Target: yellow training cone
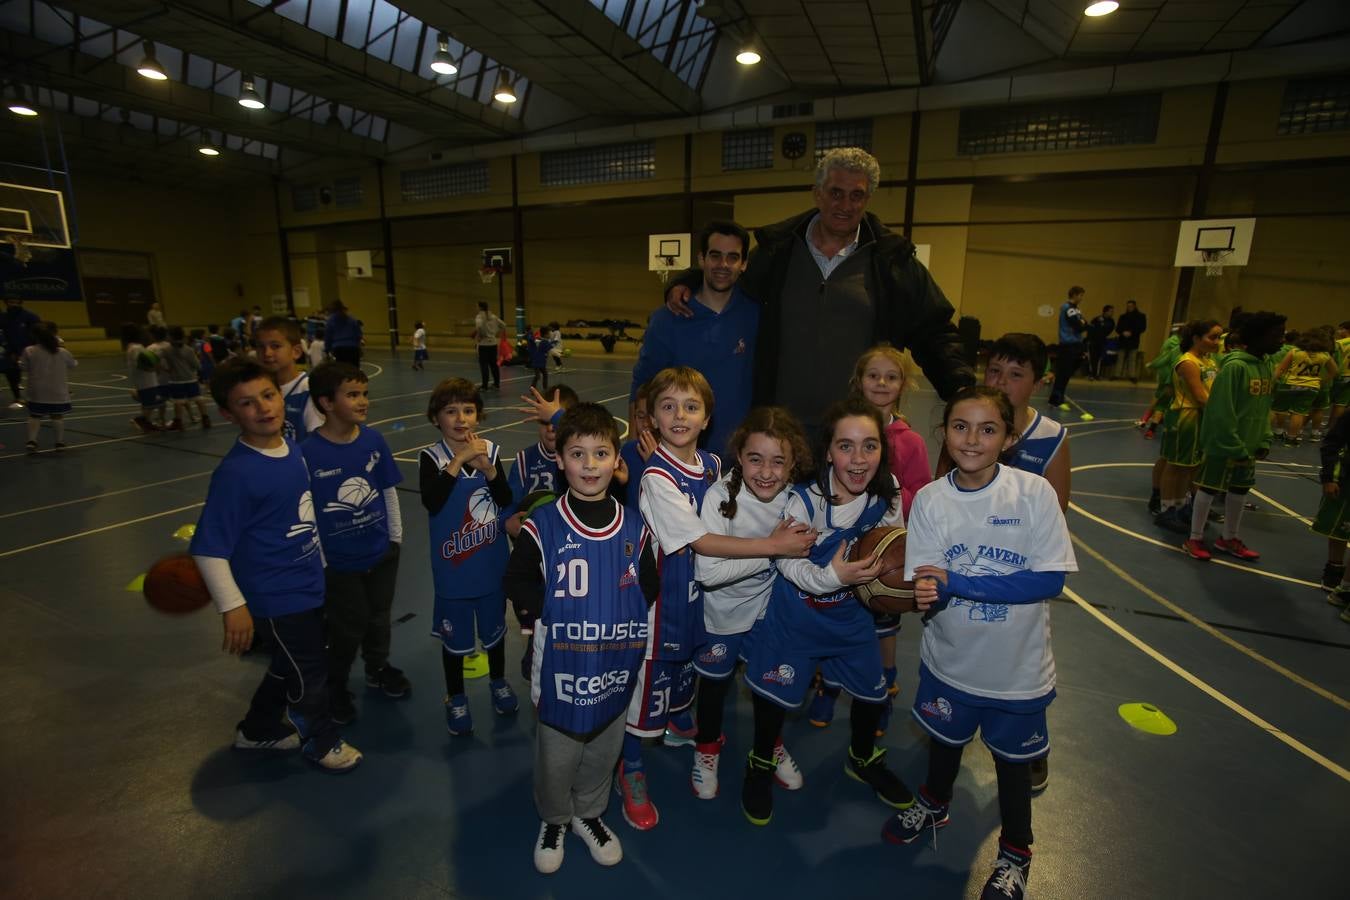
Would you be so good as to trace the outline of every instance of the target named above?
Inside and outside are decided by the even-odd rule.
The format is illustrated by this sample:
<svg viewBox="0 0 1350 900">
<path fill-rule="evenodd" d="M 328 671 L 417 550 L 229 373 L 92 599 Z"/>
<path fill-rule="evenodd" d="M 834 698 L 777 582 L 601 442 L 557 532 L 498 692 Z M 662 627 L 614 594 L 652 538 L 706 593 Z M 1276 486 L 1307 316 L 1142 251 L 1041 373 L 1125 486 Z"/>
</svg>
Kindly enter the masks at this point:
<svg viewBox="0 0 1350 900">
<path fill-rule="evenodd" d="M 195 524 L 190 523 L 181 526 L 173 532 L 173 537 L 186 542 L 191 540 L 195 534 Z"/>
<path fill-rule="evenodd" d="M 1119 706 L 1118 713 L 1128 724 L 1137 729 L 1150 734 L 1166 736 L 1174 734 L 1178 730 L 1176 724 L 1165 714 L 1154 705 L 1146 703 L 1129 703 Z"/>
<path fill-rule="evenodd" d="M 474 653 L 465 657 L 464 664 L 464 676 L 467 678 L 478 678 L 486 676 L 489 671 L 488 662 L 485 654 L 479 653 Z"/>
<path fill-rule="evenodd" d="M 146 574 L 142 573 L 132 580 L 124 589 L 129 592 L 142 593 Z"/>
</svg>

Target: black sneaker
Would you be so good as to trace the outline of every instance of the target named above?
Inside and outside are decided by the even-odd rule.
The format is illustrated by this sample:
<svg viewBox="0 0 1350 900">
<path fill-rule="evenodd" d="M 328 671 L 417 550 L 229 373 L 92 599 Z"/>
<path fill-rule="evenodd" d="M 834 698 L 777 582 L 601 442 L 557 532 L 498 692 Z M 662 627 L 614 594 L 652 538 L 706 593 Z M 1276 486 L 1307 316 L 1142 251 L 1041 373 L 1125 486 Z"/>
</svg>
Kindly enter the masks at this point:
<svg viewBox="0 0 1350 900">
<path fill-rule="evenodd" d="M 999 853 L 994 869 L 986 883 L 980 896 L 981 900 L 1024 900 L 1031 859 L 1030 851 L 1023 851 L 1012 847 L 999 840 Z"/>
<path fill-rule="evenodd" d="M 1159 492 L 1155 491 L 1150 495 L 1147 506 L 1148 512 L 1155 517 L 1161 513 L 1161 498 Z"/>
<path fill-rule="evenodd" d="M 397 699 L 407 696 L 411 688 L 410 683 L 404 674 L 400 669 L 387 664 L 375 672 L 366 672 L 366 684 L 370 687 L 380 689 L 386 696 Z"/>
<path fill-rule="evenodd" d="M 1034 794 L 1045 790 L 1049 781 L 1048 755 L 1030 761 L 1031 789 Z"/>
<path fill-rule="evenodd" d="M 901 780 L 886 767 L 884 759 L 887 750 L 880 748 L 874 748 L 871 757 L 865 761 L 855 756 L 850 747 L 844 772 L 850 777 L 869 786 L 884 803 L 898 809 L 907 809 L 915 802 L 911 793 Z"/>
<path fill-rule="evenodd" d="M 742 809 L 747 819 L 753 824 L 762 826 L 768 824 L 771 819 L 773 808 L 773 789 L 776 764 L 772 759 L 761 759 L 752 752 L 748 755 L 742 792 Z"/>
<path fill-rule="evenodd" d="M 352 722 L 357 716 L 357 711 L 354 705 L 352 692 L 340 685 L 329 684 L 329 709 L 330 717 L 337 725 L 346 725 Z"/>
<path fill-rule="evenodd" d="M 1154 518 L 1154 525 L 1177 534 L 1189 535 L 1191 531 L 1190 519 L 1183 520 L 1178 509 L 1174 507 L 1165 510 Z"/>
<path fill-rule="evenodd" d="M 1321 579 L 1321 589 L 1330 592 L 1335 590 L 1340 585 L 1345 573 L 1345 566 L 1329 562 L 1325 564 Z"/>
</svg>

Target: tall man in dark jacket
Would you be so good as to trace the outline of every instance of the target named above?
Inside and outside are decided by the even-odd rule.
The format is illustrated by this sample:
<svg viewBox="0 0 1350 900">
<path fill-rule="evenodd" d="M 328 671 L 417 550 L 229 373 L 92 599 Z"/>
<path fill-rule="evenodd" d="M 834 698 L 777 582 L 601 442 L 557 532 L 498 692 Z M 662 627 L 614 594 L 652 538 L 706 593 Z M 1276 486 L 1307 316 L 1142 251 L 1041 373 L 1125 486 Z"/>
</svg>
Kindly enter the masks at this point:
<svg viewBox="0 0 1350 900">
<path fill-rule="evenodd" d="M 1117 324 L 1117 333 L 1119 337 L 1119 375 L 1130 379 L 1132 383 L 1137 383 L 1141 361 L 1140 350 L 1140 338 L 1147 328 L 1146 314 L 1138 310 L 1135 300 L 1127 300 L 1125 312 L 1121 315 Z"/>
<path fill-rule="evenodd" d="M 782 404 L 809 426 L 818 426 L 828 405 L 844 395 L 855 361 L 867 347 L 882 340 L 909 351 L 942 398 L 976 380 L 952 318 L 954 309 L 915 254 L 912 241 L 889 230 L 866 207 L 881 178 L 877 159 L 859 148 L 840 148 L 827 152 L 817 166 L 814 209 L 756 231 L 757 246 L 738 285 L 762 306 L 754 360 L 753 402 Z M 676 314 L 689 315 L 685 300 L 701 281 L 701 273 L 692 270 L 677 277 L 666 295 L 667 305 Z"/>
</svg>

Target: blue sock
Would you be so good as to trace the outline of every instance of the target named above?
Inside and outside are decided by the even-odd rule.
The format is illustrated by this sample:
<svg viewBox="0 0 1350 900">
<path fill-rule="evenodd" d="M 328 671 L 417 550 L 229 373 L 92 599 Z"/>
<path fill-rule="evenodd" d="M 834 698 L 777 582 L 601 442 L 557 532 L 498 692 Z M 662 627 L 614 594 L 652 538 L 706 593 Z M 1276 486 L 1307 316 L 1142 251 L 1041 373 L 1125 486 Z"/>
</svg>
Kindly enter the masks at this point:
<svg viewBox="0 0 1350 900">
<path fill-rule="evenodd" d="M 641 756 L 641 739 L 629 733 L 625 733 L 622 751 L 622 760 L 626 771 L 641 771 L 643 767 Z"/>
<path fill-rule="evenodd" d="M 682 731 L 687 731 L 694 728 L 694 723 L 691 709 L 686 709 L 671 715 L 670 720 L 670 724 Z"/>
<path fill-rule="evenodd" d="M 884 668 L 884 672 L 887 688 L 895 686 L 897 675 L 897 668 L 895 667 Z"/>
</svg>

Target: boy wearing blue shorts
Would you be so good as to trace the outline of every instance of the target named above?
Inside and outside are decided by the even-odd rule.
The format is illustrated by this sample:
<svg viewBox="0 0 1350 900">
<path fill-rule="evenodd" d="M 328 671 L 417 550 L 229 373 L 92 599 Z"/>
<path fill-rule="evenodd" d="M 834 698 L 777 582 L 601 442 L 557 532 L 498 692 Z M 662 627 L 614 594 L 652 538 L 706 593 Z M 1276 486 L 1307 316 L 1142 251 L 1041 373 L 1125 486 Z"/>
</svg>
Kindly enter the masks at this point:
<svg viewBox="0 0 1350 900">
<path fill-rule="evenodd" d="M 242 655 L 252 645 L 255 629 L 271 637 L 271 662 L 243 720 L 238 723 L 233 747 L 250 750 L 301 750 L 307 760 L 330 772 L 348 772 L 362 761 L 362 753 L 343 741 L 329 713 L 323 619 L 324 581 L 322 556 L 308 474 L 298 447 L 282 435 L 284 405 L 275 381 L 254 361 L 238 360 L 219 366 L 213 376 L 210 389 L 223 417 L 240 428 L 240 438 L 215 470 L 190 549 L 223 622 L 225 652 Z"/>
<path fill-rule="evenodd" d="M 401 670 L 389 664 L 391 615 L 402 537 L 401 513 L 396 487 L 403 479 L 383 436 L 364 425 L 369 408 L 368 377 L 356 366 L 336 362 L 319 366 L 310 376 L 310 395 L 326 417 L 323 424 L 303 442 L 302 449 L 311 479 L 315 511 L 326 558 L 325 603 L 329 642 L 329 686 L 331 715 L 340 725 L 354 720 L 356 712 L 347 680 L 358 650 L 362 651 L 366 684 L 392 698 L 406 697 L 411 686 Z"/>
</svg>

